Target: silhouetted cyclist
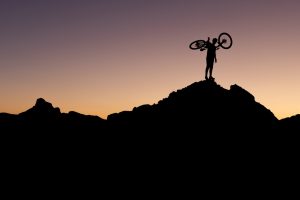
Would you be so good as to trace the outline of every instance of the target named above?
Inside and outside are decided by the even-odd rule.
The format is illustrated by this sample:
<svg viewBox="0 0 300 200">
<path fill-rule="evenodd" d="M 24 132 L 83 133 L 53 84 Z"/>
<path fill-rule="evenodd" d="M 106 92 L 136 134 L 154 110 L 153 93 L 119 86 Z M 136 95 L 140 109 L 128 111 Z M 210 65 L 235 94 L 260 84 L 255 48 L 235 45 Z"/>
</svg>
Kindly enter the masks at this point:
<svg viewBox="0 0 300 200">
<path fill-rule="evenodd" d="M 216 54 L 216 50 L 217 50 L 219 45 L 217 46 L 214 45 L 218 42 L 217 38 L 213 38 L 212 42 L 211 44 L 209 36 L 205 47 L 207 50 L 206 64 L 205 76 L 205 80 L 210 79 L 214 80 L 214 77 L 213 79 L 212 74 L 214 62 L 217 62 Z M 209 73 L 209 79 L 208 76 L 208 71 Z"/>
</svg>

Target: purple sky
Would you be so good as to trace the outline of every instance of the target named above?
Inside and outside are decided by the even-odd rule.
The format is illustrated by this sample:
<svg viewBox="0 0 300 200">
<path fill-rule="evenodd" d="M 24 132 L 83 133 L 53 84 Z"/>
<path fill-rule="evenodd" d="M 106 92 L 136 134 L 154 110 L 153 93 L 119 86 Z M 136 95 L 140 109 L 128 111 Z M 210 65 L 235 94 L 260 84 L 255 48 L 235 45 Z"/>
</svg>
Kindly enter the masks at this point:
<svg viewBox="0 0 300 200">
<path fill-rule="evenodd" d="M 105 118 L 109 114 L 131 109 L 142 104 L 153 104 L 166 97 L 171 92 L 203 79 L 205 66 L 205 52 L 193 51 L 188 48 L 189 43 L 197 39 L 207 39 L 207 37 L 217 37 L 220 32 L 228 32 L 233 36 L 234 44 L 231 49 L 217 51 L 218 61 L 214 68 L 214 75 L 218 84 L 226 88 L 233 84 L 238 84 L 253 94 L 258 101 L 274 112 L 278 118 L 286 117 L 300 112 L 299 46 L 300 42 L 300 1 L 292 0 L 254 0 L 250 1 L 228 0 L 113 0 L 0 0 L 0 93 L 1 97 L 0 112 L 19 113 L 31 107 L 37 98 L 42 97 L 59 107 L 65 112 L 75 110 L 84 114 L 93 114 Z"/>
</svg>

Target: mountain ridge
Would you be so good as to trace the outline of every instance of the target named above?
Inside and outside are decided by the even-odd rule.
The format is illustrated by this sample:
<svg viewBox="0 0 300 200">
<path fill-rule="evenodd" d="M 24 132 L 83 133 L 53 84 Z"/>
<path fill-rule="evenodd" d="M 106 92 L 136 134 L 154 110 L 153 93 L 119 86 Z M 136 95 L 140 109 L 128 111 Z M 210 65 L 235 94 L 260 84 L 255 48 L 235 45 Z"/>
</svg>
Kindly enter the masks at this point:
<svg viewBox="0 0 300 200">
<path fill-rule="evenodd" d="M 151 120 L 160 122 L 163 121 L 168 124 L 168 128 L 173 127 L 172 123 L 179 124 L 184 121 L 184 126 L 177 126 L 177 128 L 183 129 L 196 130 L 200 120 L 202 124 L 202 129 L 209 130 L 211 125 L 211 129 L 218 129 L 214 124 L 219 124 L 230 129 L 230 126 L 233 127 L 237 126 L 229 121 L 235 121 L 241 123 L 246 126 L 250 126 L 246 122 L 254 123 L 258 126 L 271 126 L 272 123 L 276 123 L 278 120 L 271 111 L 267 109 L 262 105 L 256 102 L 254 96 L 236 84 L 231 86 L 229 90 L 223 88 L 215 82 L 211 81 L 199 81 L 201 82 L 196 82 L 182 89 L 170 93 L 168 97 L 161 100 L 156 104 L 151 105 L 143 105 L 139 107 L 135 107 L 132 111 L 125 111 L 109 115 L 107 119 L 116 122 L 131 124 L 138 122 L 140 128 L 143 126 L 150 126 L 146 124 Z M 240 120 L 240 116 L 244 117 L 245 119 Z M 161 128 L 164 125 L 160 124 Z M 227 119 L 229 115 L 231 117 Z"/>
<path fill-rule="evenodd" d="M 29 109 L 16 115 L 5 113 L 0 113 L 0 126 L 7 128 L 16 128 L 21 131 L 24 127 L 33 130 L 46 128 L 53 131 L 63 129 L 67 130 L 70 129 L 78 131 L 99 131 L 123 131 L 128 130 L 136 132 L 141 131 L 145 131 L 153 132 L 160 129 L 171 131 L 181 130 L 182 131 L 201 132 L 209 131 L 214 132 L 223 131 L 240 132 L 242 127 L 243 128 L 253 132 L 264 130 L 285 130 L 298 128 L 300 119 L 299 116 L 278 120 L 271 111 L 261 104 L 255 101 L 255 97 L 246 90 L 236 84 L 230 86 L 230 89 L 225 89 L 213 81 L 199 81 L 172 92 L 165 98 L 152 105 L 146 104 L 135 107 L 130 111 L 109 114 L 106 120 L 98 116 L 86 115 L 73 111 L 66 113 L 62 113 L 58 107 L 53 107 L 53 105 L 42 98 L 38 98 L 35 105 Z"/>
<path fill-rule="evenodd" d="M 297 162 L 298 146 L 298 139 L 300 115 L 293 116 L 284 120 L 278 120 L 271 111 L 256 101 L 254 96 L 246 90 L 236 84 L 227 89 L 223 88 L 215 82 L 199 81 L 173 92 L 153 105 L 146 104 L 135 107 L 130 111 L 124 111 L 117 113 L 113 113 L 105 120 L 97 116 L 84 115 L 74 111 L 63 113 L 56 107 L 42 98 L 38 98 L 34 106 L 17 115 L 5 113 L 0 113 L 0 131 L 2 137 L 4 153 L 7 158 L 4 163 L 10 163 L 7 168 L 23 173 L 33 170 L 40 175 L 50 172 L 64 176 L 66 172 L 70 172 L 71 181 L 80 172 L 89 177 L 101 176 L 100 179 L 107 183 L 121 179 L 126 181 L 138 176 L 137 181 L 144 180 L 151 180 L 155 183 L 162 180 L 165 188 L 166 179 L 173 183 L 187 177 L 193 180 L 184 180 L 183 183 L 202 180 L 203 175 L 220 177 L 230 181 L 234 177 L 238 177 L 237 181 L 243 179 L 256 181 L 261 179 L 278 180 L 282 177 L 294 177 L 299 168 Z M 24 165 L 28 170 L 22 170 Z"/>
</svg>

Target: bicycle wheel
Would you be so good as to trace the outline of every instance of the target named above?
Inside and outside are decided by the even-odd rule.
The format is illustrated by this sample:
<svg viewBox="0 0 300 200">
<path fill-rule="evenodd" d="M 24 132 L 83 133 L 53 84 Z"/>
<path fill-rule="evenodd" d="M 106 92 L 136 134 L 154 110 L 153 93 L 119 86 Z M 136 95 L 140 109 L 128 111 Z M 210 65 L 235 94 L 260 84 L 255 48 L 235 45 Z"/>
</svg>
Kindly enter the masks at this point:
<svg viewBox="0 0 300 200">
<path fill-rule="evenodd" d="M 218 42 L 222 48 L 227 49 L 231 48 L 232 44 L 232 38 L 228 33 L 224 32 L 220 34 L 218 38 Z"/>
<path fill-rule="evenodd" d="M 205 44 L 206 44 L 205 40 L 197 40 L 193 42 L 189 45 L 190 50 L 191 49 L 194 50 L 202 48 L 204 48 Z"/>
</svg>

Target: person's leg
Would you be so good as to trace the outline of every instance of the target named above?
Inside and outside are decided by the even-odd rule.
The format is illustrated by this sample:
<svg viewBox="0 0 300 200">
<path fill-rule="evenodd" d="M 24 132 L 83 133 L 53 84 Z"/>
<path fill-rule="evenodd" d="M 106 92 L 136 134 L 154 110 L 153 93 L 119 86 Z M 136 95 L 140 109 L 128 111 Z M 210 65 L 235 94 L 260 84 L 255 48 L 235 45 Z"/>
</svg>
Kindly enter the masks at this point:
<svg viewBox="0 0 300 200">
<path fill-rule="evenodd" d="M 213 63 L 210 67 L 209 72 L 210 72 L 210 76 L 208 77 L 213 78 L 212 75 L 213 67 Z"/>
<path fill-rule="evenodd" d="M 207 64 L 205 78 L 208 79 L 209 79 L 211 77 L 212 73 L 213 60 L 209 58 L 207 60 Z M 208 71 L 209 73 L 209 78 L 208 77 Z"/>
<path fill-rule="evenodd" d="M 205 77 L 206 81 L 208 78 L 207 73 L 208 75 L 209 68 L 209 64 L 207 62 L 205 73 Z"/>
</svg>

